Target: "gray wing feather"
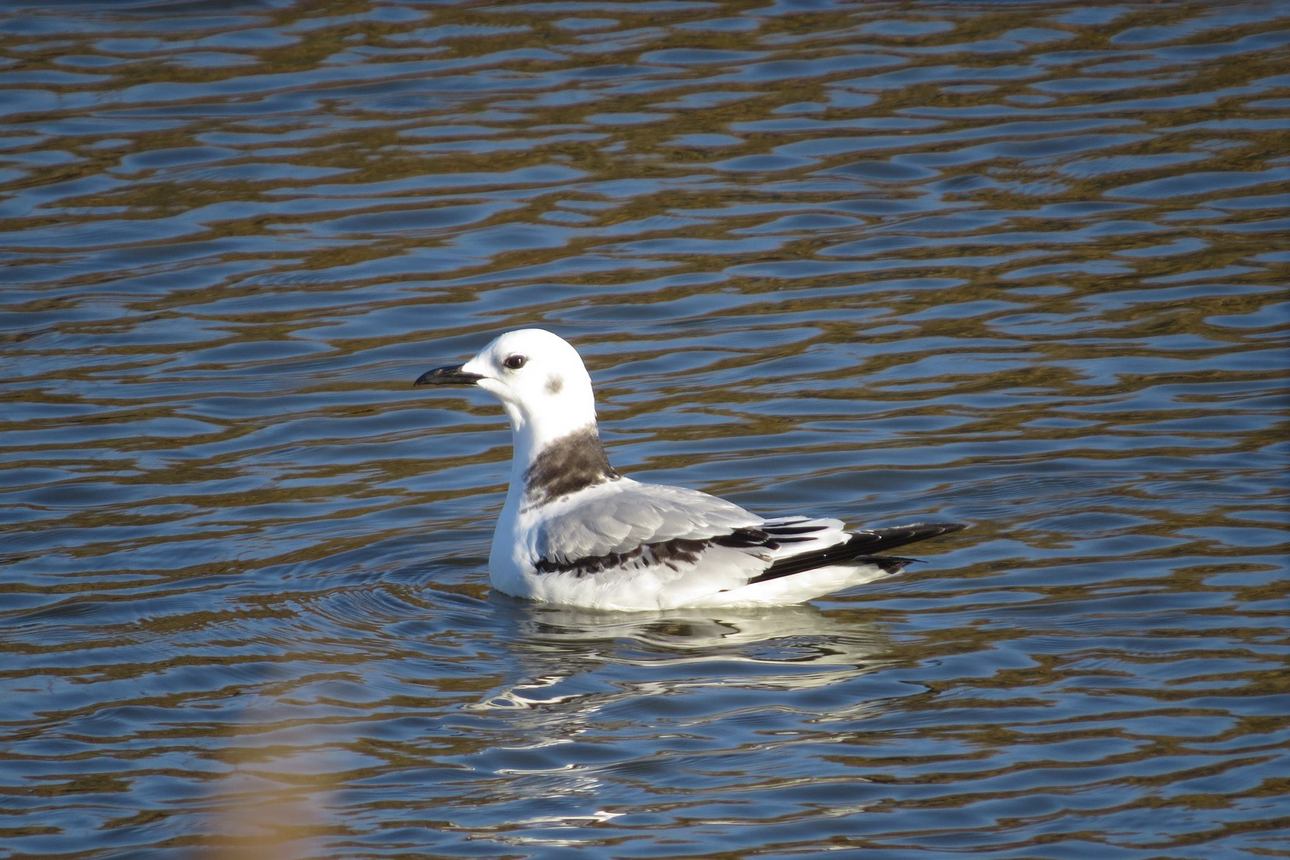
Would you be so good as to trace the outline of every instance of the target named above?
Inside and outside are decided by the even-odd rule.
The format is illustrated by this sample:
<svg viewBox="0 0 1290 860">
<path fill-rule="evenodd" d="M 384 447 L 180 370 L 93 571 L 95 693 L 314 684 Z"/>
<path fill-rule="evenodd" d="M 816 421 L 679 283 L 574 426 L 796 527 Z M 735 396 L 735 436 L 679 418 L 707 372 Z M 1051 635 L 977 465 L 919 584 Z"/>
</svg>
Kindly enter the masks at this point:
<svg viewBox="0 0 1290 860">
<path fill-rule="evenodd" d="M 632 482 L 608 492 L 589 495 L 586 499 L 560 511 L 542 524 L 537 531 L 535 547 L 538 557 L 561 563 L 613 554 L 628 553 L 643 545 L 659 543 L 675 539 L 700 540 L 729 533 L 737 528 L 761 525 L 763 519 L 728 501 L 692 489 Z"/>
</svg>

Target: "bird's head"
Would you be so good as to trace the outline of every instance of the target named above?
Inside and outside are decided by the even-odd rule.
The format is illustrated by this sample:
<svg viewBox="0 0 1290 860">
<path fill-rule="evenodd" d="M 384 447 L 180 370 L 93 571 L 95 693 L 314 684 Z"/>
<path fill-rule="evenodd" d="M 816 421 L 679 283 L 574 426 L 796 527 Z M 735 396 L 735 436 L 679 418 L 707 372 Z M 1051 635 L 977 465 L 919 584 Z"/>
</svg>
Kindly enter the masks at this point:
<svg viewBox="0 0 1290 860">
<path fill-rule="evenodd" d="M 500 335 L 464 364 L 435 368 L 417 378 L 414 385 L 470 385 L 483 389 L 498 398 L 509 415 L 516 434 L 530 434 L 537 446 L 595 423 L 595 407 L 590 378 L 579 355 L 572 345 L 556 335 L 542 329 L 521 329 Z"/>
</svg>

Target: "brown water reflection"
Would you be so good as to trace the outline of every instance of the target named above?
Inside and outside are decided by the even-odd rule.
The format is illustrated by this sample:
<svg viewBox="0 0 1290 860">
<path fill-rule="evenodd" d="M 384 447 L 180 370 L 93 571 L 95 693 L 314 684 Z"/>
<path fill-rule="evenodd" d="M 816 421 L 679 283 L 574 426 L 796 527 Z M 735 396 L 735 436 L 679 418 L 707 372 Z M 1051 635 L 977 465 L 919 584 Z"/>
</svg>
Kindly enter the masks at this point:
<svg viewBox="0 0 1290 860">
<path fill-rule="evenodd" d="M 0 415 L 0 856 L 555 856 L 577 846 L 608 856 L 788 856 L 844 848 L 881 858 L 954 852 L 1111 858 L 1284 856 L 1287 838 L 1286 533 L 1287 23 L 1283 4 L 297 3 L 23 3 L 0 9 L 0 346 L 4 408 Z M 468 354 L 499 330 L 533 323 L 571 337 L 589 359 L 615 464 L 635 474 L 723 493 L 758 511 L 839 513 L 858 525 L 936 516 L 975 524 L 903 578 L 809 606 L 746 616 L 591 617 L 490 597 L 483 563 L 510 451 L 494 405 L 407 388 L 426 361 Z"/>
</svg>

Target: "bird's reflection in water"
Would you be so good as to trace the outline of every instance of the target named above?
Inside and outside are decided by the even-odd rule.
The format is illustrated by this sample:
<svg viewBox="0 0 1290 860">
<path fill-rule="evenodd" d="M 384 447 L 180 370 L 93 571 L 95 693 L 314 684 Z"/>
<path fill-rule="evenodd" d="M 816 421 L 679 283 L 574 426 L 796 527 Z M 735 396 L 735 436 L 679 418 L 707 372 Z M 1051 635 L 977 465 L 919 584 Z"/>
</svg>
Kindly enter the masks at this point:
<svg viewBox="0 0 1290 860">
<path fill-rule="evenodd" d="M 874 624 L 829 614 L 810 604 L 776 607 L 675 610 L 631 613 L 596 611 L 529 604 L 494 595 L 500 623 L 511 630 L 500 638 L 514 650 L 515 676 L 478 703 L 474 708 L 539 708 L 586 698 L 585 704 L 596 709 L 611 701 L 705 687 L 750 687 L 788 691 L 822 687 L 862 675 L 892 662 L 889 640 Z"/>
<path fill-rule="evenodd" d="M 651 613 L 603 613 L 534 605 L 494 596 L 497 639 L 511 653 L 498 656 L 514 670 L 505 681 L 468 706 L 477 738 L 487 738 L 488 748 L 454 762 L 469 769 L 478 784 L 488 784 L 488 800 L 514 810 L 510 825 L 492 836 L 506 841 L 538 827 L 547 839 L 564 832 L 572 846 L 596 831 L 587 826 L 623 815 L 618 792 L 651 774 L 677 788 L 779 779 L 773 774 L 743 772 L 744 763 L 771 750 L 782 750 L 786 761 L 798 760 L 798 745 L 836 744 L 870 721 L 891 693 L 889 684 L 876 683 L 886 694 L 873 695 L 870 685 L 874 671 L 893 662 L 891 644 L 875 626 L 808 605 L 753 609 L 679 610 Z"/>
</svg>

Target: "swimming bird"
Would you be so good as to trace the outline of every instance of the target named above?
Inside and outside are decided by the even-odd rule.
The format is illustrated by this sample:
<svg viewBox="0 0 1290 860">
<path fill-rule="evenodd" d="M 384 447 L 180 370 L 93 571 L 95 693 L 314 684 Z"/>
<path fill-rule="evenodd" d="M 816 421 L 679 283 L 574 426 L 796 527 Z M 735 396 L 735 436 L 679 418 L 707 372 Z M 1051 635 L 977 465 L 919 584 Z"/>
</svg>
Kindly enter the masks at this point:
<svg viewBox="0 0 1290 860">
<path fill-rule="evenodd" d="M 731 502 L 694 489 L 639 482 L 619 473 L 609 462 L 599 436 L 591 379 L 576 348 L 555 334 L 539 329 L 522 329 L 500 335 L 464 364 L 435 368 L 418 376 L 413 385 L 465 385 L 480 388 L 498 398 L 512 426 L 513 458 L 506 499 L 496 525 L 489 558 L 491 585 L 504 593 L 546 603 L 605 610 L 634 610 L 795 604 L 896 573 L 913 559 L 885 555 L 890 549 L 964 528 L 957 523 L 922 523 L 847 532 L 839 519 L 803 516 L 760 517 Z"/>
</svg>

